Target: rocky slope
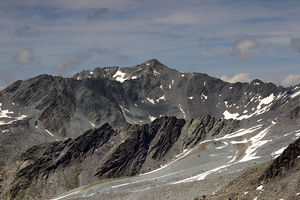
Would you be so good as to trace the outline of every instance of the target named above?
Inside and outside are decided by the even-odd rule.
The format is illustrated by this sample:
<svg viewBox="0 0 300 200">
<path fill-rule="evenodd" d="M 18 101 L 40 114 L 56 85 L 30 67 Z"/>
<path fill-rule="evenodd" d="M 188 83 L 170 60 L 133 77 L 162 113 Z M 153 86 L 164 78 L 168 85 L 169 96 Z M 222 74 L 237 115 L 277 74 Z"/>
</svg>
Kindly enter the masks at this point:
<svg viewBox="0 0 300 200">
<path fill-rule="evenodd" d="M 272 162 L 268 162 L 261 165 L 256 166 L 246 170 L 242 175 L 235 179 L 216 194 L 211 196 L 207 196 L 205 195 L 201 197 L 195 198 L 195 200 L 210 199 L 218 200 L 231 199 L 233 200 L 238 199 L 293 199 L 300 199 L 300 153 L 300 137 L 295 142 L 291 144 L 276 158 Z"/>
<path fill-rule="evenodd" d="M 15 178 L 8 180 L 2 178 L 2 197 L 7 197 L 10 199 L 39 199 L 59 193 L 101 179 L 114 178 L 128 176 L 132 176 L 163 164 L 170 158 L 174 157 L 177 152 L 171 150 L 176 147 L 176 151 L 181 151 L 187 147 L 210 136 L 228 134 L 239 126 L 238 121 L 232 120 L 218 120 L 211 116 L 207 116 L 195 120 L 187 121 L 173 117 L 164 117 L 154 120 L 150 125 L 146 124 L 142 125 L 131 125 L 124 131 L 115 131 L 109 124 L 105 124 L 98 128 L 89 130 L 80 136 L 74 139 L 69 139 L 34 146 L 30 148 L 16 161 L 11 165 L 15 166 L 14 172 L 9 171 L 10 166 L 2 167 L 2 173 L 4 177 L 11 176 Z M 178 140 L 179 136 L 184 139 Z"/>
</svg>

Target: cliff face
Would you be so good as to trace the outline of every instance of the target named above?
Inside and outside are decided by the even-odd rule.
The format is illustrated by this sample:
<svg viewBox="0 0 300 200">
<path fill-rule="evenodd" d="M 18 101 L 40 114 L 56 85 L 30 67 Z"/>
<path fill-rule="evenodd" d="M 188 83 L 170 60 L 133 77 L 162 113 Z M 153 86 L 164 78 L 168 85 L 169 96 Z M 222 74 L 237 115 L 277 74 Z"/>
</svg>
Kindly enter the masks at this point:
<svg viewBox="0 0 300 200">
<path fill-rule="evenodd" d="M 260 180 L 262 180 L 267 181 L 279 176 L 283 176 L 287 173 L 289 172 L 295 167 L 300 164 L 300 138 L 286 148 L 280 156 L 275 159 L 272 163 L 265 171 L 260 178 Z"/>
</svg>

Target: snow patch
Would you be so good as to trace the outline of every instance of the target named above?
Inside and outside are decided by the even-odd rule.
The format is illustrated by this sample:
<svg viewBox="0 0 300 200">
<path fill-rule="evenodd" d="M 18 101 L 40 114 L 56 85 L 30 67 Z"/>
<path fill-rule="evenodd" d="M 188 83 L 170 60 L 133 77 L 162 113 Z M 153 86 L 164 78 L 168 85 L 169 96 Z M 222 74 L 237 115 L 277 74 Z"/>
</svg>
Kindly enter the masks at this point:
<svg viewBox="0 0 300 200">
<path fill-rule="evenodd" d="M 55 136 L 49 131 L 50 130 L 45 129 L 45 131 L 53 137 Z"/>
<path fill-rule="evenodd" d="M 278 150 L 273 152 L 272 154 L 271 152 L 271 156 L 275 158 L 279 156 L 287 147 L 288 146 L 284 147 Z"/>
<path fill-rule="evenodd" d="M 229 166 L 230 165 L 224 165 L 219 167 L 218 167 L 208 171 L 192 177 L 179 181 L 172 183 L 173 184 L 184 183 L 191 182 L 197 180 L 204 180 L 205 178 L 206 177 L 211 174 L 225 168 Z"/>
<path fill-rule="evenodd" d="M 154 100 L 149 98 L 146 98 L 150 103 L 155 104 Z"/>
<path fill-rule="evenodd" d="M 0 103 L 0 119 L 7 119 L 5 120 L 9 119 L 11 121 L 0 121 L 0 125 L 10 124 L 16 121 L 22 120 L 26 118 L 28 116 L 26 115 L 21 115 L 17 117 L 14 117 L 11 115 L 15 113 L 12 111 L 6 110 L 2 110 L 2 103 Z"/>
<path fill-rule="evenodd" d="M 153 71 L 155 76 L 159 75 L 160 73 L 155 70 Z"/>
<path fill-rule="evenodd" d="M 300 90 L 297 91 L 291 95 L 291 98 L 293 98 L 299 95 L 300 95 Z"/>
<path fill-rule="evenodd" d="M 134 124 L 139 124 L 137 122 L 128 117 L 126 113 L 125 112 L 126 108 L 125 110 L 121 105 L 120 108 L 121 106 L 121 110 L 123 114 L 123 115 L 125 118 L 127 122 Z"/>
<path fill-rule="evenodd" d="M 90 121 L 90 123 L 94 128 L 95 126 L 95 124 Z"/>
<path fill-rule="evenodd" d="M 225 144 L 223 146 L 217 147 L 215 148 L 219 150 L 220 149 L 222 149 L 226 147 L 227 145 L 228 147 L 228 143 L 226 142 L 222 142 Z"/>
<path fill-rule="evenodd" d="M 228 107 L 228 102 L 226 101 L 224 101 L 225 106 Z"/>
<path fill-rule="evenodd" d="M 247 140 L 245 139 L 242 141 L 231 141 L 231 144 L 242 144 L 247 143 Z"/>
<path fill-rule="evenodd" d="M 179 108 L 180 110 L 183 114 L 184 120 L 186 117 L 186 115 L 184 111 L 181 106 L 181 104 L 179 104 Z"/>
<path fill-rule="evenodd" d="M 201 99 L 207 100 L 208 97 L 203 93 L 201 95 Z"/>
<path fill-rule="evenodd" d="M 267 97 L 263 99 L 261 99 L 259 105 L 258 104 L 257 109 L 261 109 L 261 106 L 265 104 L 266 105 L 271 103 L 274 99 L 275 98 L 273 93 L 271 94 Z"/>
<path fill-rule="evenodd" d="M 160 89 L 163 90 L 163 86 L 161 85 L 160 84 Z"/>
<path fill-rule="evenodd" d="M 263 189 L 263 185 L 261 185 L 257 187 L 256 190 L 262 190 Z"/>
<path fill-rule="evenodd" d="M 126 74 L 127 73 L 124 73 L 119 70 L 113 75 L 113 79 L 114 77 L 116 81 L 123 83 L 126 79 L 124 78 Z"/>
<path fill-rule="evenodd" d="M 149 118 L 151 122 L 155 120 L 156 118 L 153 116 L 149 115 L 148 118 Z"/>
<path fill-rule="evenodd" d="M 223 114 L 224 115 L 224 119 L 235 119 L 240 115 L 238 113 L 234 113 L 232 114 L 226 110 L 225 110 Z"/>
<path fill-rule="evenodd" d="M 163 96 L 162 96 L 157 99 L 156 98 L 156 102 L 158 102 L 162 100 L 162 101 L 166 101 L 165 96 L 164 94 Z"/>
<path fill-rule="evenodd" d="M 247 129 L 243 129 L 243 128 L 236 131 L 230 134 L 223 136 L 225 137 L 219 138 L 216 140 L 221 140 L 226 139 L 239 137 L 253 132 L 259 129 L 264 125 L 261 124 Z"/>
<path fill-rule="evenodd" d="M 1 105 L 2 107 L 2 103 L 0 103 L 0 118 L 13 118 L 7 114 L 11 114 L 10 115 L 14 113 L 13 111 L 6 110 L 2 110 Z"/>
<path fill-rule="evenodd" d="M 191 100 L 195 97 L 192 96 L 188 97 L 187 98 Z"/>
<path fill-rule="evenodd" d="M 249 141 L 251 143 L 250 147 L 248 147 L 246 151 L 244 157 L 238 162 L 244 162 L 259 158 L 261 157 L 255 155 L 257 154 L 255 153 L 257 149 L 270 141 L 271 140 L 261 140 L 265 137 L 269 130 L 273 125 L 272 125 L 261 131 L 256 135 L 250 138 Z"/>
</svg>

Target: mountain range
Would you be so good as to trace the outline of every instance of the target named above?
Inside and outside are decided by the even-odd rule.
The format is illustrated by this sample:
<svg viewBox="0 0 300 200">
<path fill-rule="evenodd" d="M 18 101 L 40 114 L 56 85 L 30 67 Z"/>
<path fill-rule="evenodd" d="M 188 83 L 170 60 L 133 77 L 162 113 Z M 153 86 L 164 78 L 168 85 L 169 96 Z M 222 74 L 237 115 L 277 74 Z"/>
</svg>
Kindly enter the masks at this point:
<svg viewBox="0 0 300 200">
<path fill-rule="evenodd" d="M 240 185 L 250 186 L 243 198 L 250 199 L 259 193 L 263 199 L 270 197 L 261 190 L 251 189 L 250 185 L 260 186 L 279 176 L 285 165 L 284 172 L 296 168 L 299 151 L 285 152 L 300 147 L 290 147 L 283 151 L 288 145 L 296 141 L 300 134 L 300 84 L 286 88 L 269 83 L 265 83 L 257 79 L 247 83 L 229 83 L 202 73 L 183 73 L 166 66 L 154 58 L 136 66 L 124 68 L 116 67 L 97 68 L 80 72 L 69 78 L 46 75 L 42 75 L 26 80 L 17 81 L 0 92 L 0 192 L 1 199 L 100 199 L 192 199 L 196 197 L 217 199 L 232 198 L 239 198 Z M 257 172 L 252 182 L 242 182 L 243 178 L 251 175 L 254 166 Z M 297 187 L 283 197 L 290 198 L 297 195 Z M 286 174 L 299 176 L 299 172 Z M 212 184 L 221 180 L 222 176 L 222 183 Z M 237 180 L 243 183 L 237 185 Z"/>
</svg>

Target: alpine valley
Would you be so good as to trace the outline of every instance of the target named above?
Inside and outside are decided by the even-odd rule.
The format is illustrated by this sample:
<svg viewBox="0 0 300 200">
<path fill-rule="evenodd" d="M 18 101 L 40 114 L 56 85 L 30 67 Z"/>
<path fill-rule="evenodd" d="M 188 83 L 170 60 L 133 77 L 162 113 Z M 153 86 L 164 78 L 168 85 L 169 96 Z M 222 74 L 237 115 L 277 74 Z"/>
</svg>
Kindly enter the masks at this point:
<svg viewBox="0 0 300 200">
<path fill-rule="evenodd" d="M 300 109 L 300 84 L 286 88 L 269 83 L 265 83 L 257 79 L 247 83 L 229 83 L 202 73 L 182 73 L 167 67 L 155 58 L 136 66 L 126 68 L 112 67 L 96 68 L 92 71 L 83 71 L 70 78 L 46 75 L 41 75 L 27 80 L 17 81 L 0 92 L 0 199 L 56 199 L 181 199 L 300 199 Z"/>
</svg>

